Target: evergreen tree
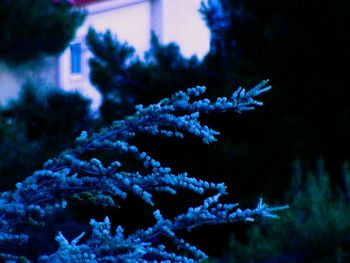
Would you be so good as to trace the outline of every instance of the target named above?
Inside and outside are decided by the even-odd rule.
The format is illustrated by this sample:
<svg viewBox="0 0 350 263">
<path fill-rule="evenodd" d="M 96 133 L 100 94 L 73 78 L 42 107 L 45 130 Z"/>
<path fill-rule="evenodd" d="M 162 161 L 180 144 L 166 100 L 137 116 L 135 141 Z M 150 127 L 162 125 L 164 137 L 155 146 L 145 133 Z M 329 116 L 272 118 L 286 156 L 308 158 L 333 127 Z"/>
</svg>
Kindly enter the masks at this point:
<svg viewBox="0 0 350 263">
<path fill-rule="evenodd" d="M 321 158 L 316 167 L 318 171 L 308 171 L 302 168 L 300 161 L 296 161 L 294 175 L 289 190 L 284 197 L 291 207 L 285 214 L 283 218 L 272 224 L 266 221 L 258 226 L 254 226 L 248 231 L 247 240 L 242 242 L 233 237 L 230 245 L 231 249 L 226 258 L 227 262 L 257 263 L 262 262 L 297 263 L 301 262 L 320 263 L 342 263 L 349 262 L 350 258 L 350 241 L 349 237 L 350 225 L 350 204 L 349 200 L 350 174 L 348 162 L 344 163 L 342 174 L 342 181 L 341 185 L 332 184 L 330 175 L 326 170 L 323 162 Z"/>
<path fill-rule="evenodd" d="M 20 248 L 25 244 L 35 245 L 35 235 L 44 225 L 50 216 L 67 208 L 73 198 L 111 209 L 123 204 L 128 195 L 136 196 L 152 209 L 155 222 L 147 228 L 139 227 L 131 234 L 125 233 L 123 227 L 118 226 L 112 234 L 110 221 L 107 216 L 103 222 L 90 220 L 92 230 L 89 239 L 82 240 L 84 232 L 70 242 L 60 231 L 56 237 L 59 247 L 57 251 L 44 251 L 50 256 L 36 255 L 32 259 L 41 262 L 145 262 L 198 262 L 208 256 L 201 250 L 179 237 L 179 231 L 193 229 L 203 225 L 224 224 L 240 221 L 250 222 L 257 218 L 277 218 L 276 212 L 287 207 L 269 207 L 260 199 L 256 208 L 240 210 L 235 203 L 224 204 L 219 202 L 220 197 L 227 194 L 225 183 L 218 183 L 190 177 L 185 173 L 172 170 L 134 144 L 133 138 L 140 134 L 178 138 L 193 135 L 206 144 L 214 142 L 219 133 L 200 122 L 199 118 L 201 113 L 234 111 L 238 113 L 251 110 L 263 103 L 256 98 L 271 88 L 266 80 L 249 90 L 239 88 L 229 97 L 221 97 L 212 102 L 208 99 L 199 97 L 205 93 L 205 87 L 199 86 L 175 93 L 172 97 L 163 99 L 157 103 L 148 106 L 138 105 L 134 114 L 118 121 L 94 134 L 83 131 L 77 139 L 73 148 L 65 151 L 57 158 L 48 160 L 41 169 L 29 176 L 22 182 L 16 184 L 16 189 L 0 193 L 0 259 L 10 262 L 30 261 L 23 256 L 31 255 L 31 248 L 26 251 Z M 201 196 L 204 200 L 179 213 L 175 207 L 170 208 L 175 216 L 170 219 L 162 213 L 157 203 L 159 193 L 176 195 L 178 191 L 188 191 Z M 115 158 L 111 161 L 98 159 L 105 152 L 112 152 Z"/>
<path fill-rule="evenodd" d="M 93 55 L 89 62 L 91 70 L 90 75 L 91 82 L 95 85 L 102 95 L 102 104 L 100 110 L 101 115 L 105 121 L 109 122 L 116 118 L 131 113 L 135 105 L 141 103 L 148 104 L 163 97 L 168 96 L 174 92 L 174 86 L 183 86 L 187 87 L 194 86 L 200 79 L 198 69 L 199 63 L 195 56 L 189 59 L 185 58 L 181 55 L 179 47 L 173 43 L 166 45 L 161 45 L 154 34 L 151 40 L 151 49 L 145 55 L 144 61 L 136 55 L 134 48 L 125 43 L 121 43 L 109 30 L 105 33 L 97 33 L 92 27 L 87 34 L 87 43 L 89 48 Z"/>
<path fill-rule="evenodd" d="M 92 117 L 89 111 L 90 101 L 75 93 L 70 93 L 57 90 L 49 92 L 45 95 L 39 94 L 35 91 L 35 86 L 27 85 L 23 87 L 18 99 L 11 101 L 8 106 L 0 108 L 0 173 L 1 179 L 0 189 L 8 189 L 14 186 L 15 183 L 22 179 L 32 171 L 39 168 L 42 162 L 51 157 L 59 153 L 64 148 L 71 144 L 71 142 L 78 134 L 80 130 L 92 124 Z M 15 165 L 16 169 L 12 169 Z"/>
<path fill-rule="evenodd" d="M 59 53 L 65 49 L 69 42 L 74 36 L 76 29 L 82 24 L 85 14 L 79 10 L 74 9 L 68 0 L 57 1 L 47 0 L 2 0 L 0 4 L 0 59 L 11 64 L 16 64 L 25 62 L 39 57 L 42 55 L 53 55 Z"/>
<path fill-rule="evenodd" d="M 291 1 L 270 0 L 266 1 L 252 0 L 209 0 L 203 2 L 202 12 L 210 27 L 213 38 L 217 40 L 220 48 L 208 56 L 205 62 L 206 67 L 213 69 L 212 77 L 206 84 L 209 88 L 226 89 L 226 85 L 219 82 L 230 83 L 238 80 L 242 83 L 249 83 L 257 78 L 266 77 L 273 79 L 277 88 L 272 92 L 268 106 L 265 111 L 241 120 L 240 127 L 247 127 L 251 130 L 259 129 L 259 133 L 252 138 L 244 135 L 246 131 L 238 132 L 227 126 L 227 132 L 231 134 L 233 142 L 237 143 L 235 138 L 239 138 L 241 145 L 247 146 L 237 155 L 240 161 L 238 165 L 245 165 L 245 179 L 262 172 L 266 185 L 274 184 L 279 189 L 281 184 L 287 186 L 287 178 L 281 175 L 288 173 L 289 163 L 297 156 L 308 159 L 313 159 L 322 154 L 330 164 L 331 175 L 339 172 L 342 164 L 340 160 L 349 159 L 350 140 L 348 135 L 350 128 L 350 105 L 350 90 L 347 85 L 350 68 L 349 64 L 350 54 L 350 35 L 349 18 L 350 2 L 346 0 L 326 1 L 328 0 L 312 1 L 295 0 Z M 220 17 L 217 22 L 210 17 Z M 254 167 L 259 167 L 258 170 L 253 171 Z"/>
</svg>

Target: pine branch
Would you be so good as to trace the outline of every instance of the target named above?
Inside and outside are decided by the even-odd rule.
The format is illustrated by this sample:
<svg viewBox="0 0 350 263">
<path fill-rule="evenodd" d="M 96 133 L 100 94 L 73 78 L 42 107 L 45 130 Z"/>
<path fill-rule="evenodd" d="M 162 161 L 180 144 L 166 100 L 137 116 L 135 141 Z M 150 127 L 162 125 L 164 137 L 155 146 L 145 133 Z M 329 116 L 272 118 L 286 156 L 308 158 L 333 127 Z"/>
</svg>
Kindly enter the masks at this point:
<svg viewBox="0 0 350 263">
<path fill-rule="evenodd" d="M 66 151 L 58 158 L 46 161 L 43 169 L 35 172 L 21 183 L 16 184 L 16 190 L 2 193 L 0 199 L 0 242 L 25 242 L 29 238 L 23 233 L 17 233 L 17 227 L 25 223 L 43 225 L 46 216 L 66 207 L 68 198 L 88 193 L 93 197 L 91 201 L 100 206 L 116 206 L 115 200 L 127 198 L 128 193 L 136 195 L 149 205 L 154 207 L 153 192 L 166 192 L 174 195 L 179 190 L 186 190 L 200 194 L 215 193 L 212 197 L 205 199 L 203 205 L 189 209 L 187 213 L 177 216 L 172 221 L 163 219 L 159 210 L 154 212 L 157 224 L 145 230 L 139 230 L 125 238 L 118 232 L 116 236 L 111 236 L 109 220 L 99 223 L 92 221 L 93 233 L 87 244 L 77 245 L 81 236 L 69 243 L 61 233 L 57 238 L 61 248 L 50 257 L 42 257 L 41 261 L 52 262 L 90 262 L 105 262 L 138 259 L 142 262 L 150 259 L 186 262 L 190 262 L 205 258 L 205 254 L 176 236 L 175 231 L 182 229 L 190 229 L 209 224 L 224 224 L 239 221 L 252 221 L 257 217 L 276 217 L 274 212 L 287 207 L 269 208 L 261 201 L 256 209 L 233 210 L 238 204 L 222 204 L 218 201 L 220 196 L 226 194 L 226 184 L 216 183 L 196 179 L 185 173 L 173 174 L 171 168 L 164 166 L 157 160 L 128 142 L 133 137 L 140 133 L 182 138 L 187 134 L 197 137 L 207 144 L 214 142 L 219 133 L 200 123 L 199 118 L 201 113 L 234 111 L 238 113 L 254 109 L 254 106 L 259 106 L 263 103 L 254 99 L 272 87 L 266 85 L 268 81 L 264 81 L 247 92 L 241 88 L 237 89 L 230 98 L 219 98 L 214 102 L 197 98 L 205 93 L 205 87 L 190 88 L 185 92 L 181 91 L 168 98 L 147 107 L 137 105 L 135 114 L 120 121 L 116 121 L 108 128 L 102 129 L 99 133 L 89 135 L 84 130 L 76 140 L 76 148 Z M 89 151 L 115 151 L 122 155 L 130 155 L 138 162 L 142 164 L 143 169 L 125 172 L 123 165 L 117 160 L 105 166 L 99 159 L 84 160 L 81 156 Z M 166 251 L 165 247 L 152 245 L 151 238 L 159 235 L 165 235 L 182 251 L 179 255 Z M 107 232 L 100 233 L 103 227 Z"/>
</svg>

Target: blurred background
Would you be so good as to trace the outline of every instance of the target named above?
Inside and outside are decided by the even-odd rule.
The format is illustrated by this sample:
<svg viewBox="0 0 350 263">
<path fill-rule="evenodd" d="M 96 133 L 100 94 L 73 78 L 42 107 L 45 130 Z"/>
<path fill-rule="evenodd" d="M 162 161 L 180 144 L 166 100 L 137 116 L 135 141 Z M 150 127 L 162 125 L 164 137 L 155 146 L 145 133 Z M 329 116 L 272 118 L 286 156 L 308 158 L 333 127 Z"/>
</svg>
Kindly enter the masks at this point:
<svg viewBox="0 0 350 263">
<path fill-rule="evenodd" d="M 281 213 L 281 219 L 262 221 L 252 224 L 206 227 L 191 233 L 187 237 L 209 254 L 211 262 L 350 262 L 350 172 L 348 162 L 350 158 L 350 87 L 346 79 L 350 76 L 350 2 L 346 0 L 283 0 L 171 0 L 107 0 L 93 1 L 5 0 L 0 2 L 0 178 L 1 191 L 13 189 L 15 184 L 42 167 L 43 162 L 70 147 L 82 130 L 95 131 L 117 119 L 134 112 L 134 105 L 153 103 L 179 90 L 198 85 L 206 85 L 208 97 L 229 96 L 239 85 L 249 89 L 264 79 L 269 79 L 273 89 L 263 96 L 264 106 L 251 112 L 240 114 L 211 114 L 202 120 L 221 132 L 218 142 L 209 146 L 192 139 L 182 141 L 153 138 L 137 138 L 137 144 L 176 172 L 188 171 L 193 177 L 227 183 L 229 191 L 226 201 L 239 202 L 244 207 L 254 207 L 260 195 L 270 204 L 290 204 L 290 210 Z M 62 227 L 72 237 L 82 230 L 76 222 L 88 223 L 91 216 L 101 221 L 108 213 L 116 225 L 128 222 L 129 231 L 152 221 L 151 209 L 133 198 L 119 209 L 105 211 L 87 204 L 72 203 L 66 214 L 51 219 L 55 227 L 45 233 L 45 238 L 53 238 Z M 169 217 L 202 199 L 182 192 L 178 197 L 161 198 L 158 204 Z M 22 248 L 32 258 L 55 251 L 55 244 L 35 247 L 34 241 L 30 248 Z M 134 218 L 134 213 L 143 213 L 141 222 Z M 44 238 L 42 233 L 32 240 Z"/>
</svg>

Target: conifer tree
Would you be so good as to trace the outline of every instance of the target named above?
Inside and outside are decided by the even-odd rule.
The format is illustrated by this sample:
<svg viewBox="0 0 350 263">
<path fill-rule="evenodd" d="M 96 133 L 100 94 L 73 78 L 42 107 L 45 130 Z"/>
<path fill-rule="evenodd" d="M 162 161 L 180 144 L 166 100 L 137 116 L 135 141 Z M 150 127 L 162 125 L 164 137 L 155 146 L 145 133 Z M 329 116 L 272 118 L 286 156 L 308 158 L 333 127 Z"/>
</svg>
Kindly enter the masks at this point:
<svg viewBox="0 0 350 263">
<path fill-rule="evenodd" d="M 73 139 L 77 136 L 82 129 L 92 126 L 92 117 L 89 109 L 90 105 L 90 101 L 77 93 L 69 92 L 65 92 L 61 90 L 53 90 L 44 95 L 37 91 L 37 87 L 29 84 L 23 87 L 18 99 L 12 101 L 7 105 L 0 108 L 0 189 L 7 189 L 12 185 L 19 181 L 24 179 L 27 174 L 40 167 L 42 162 L 55 155 L 71 144 Z M 16 165 L 16 169 L 12 168 Z"/>
<path fill-rule="evenodd" d="M 268 186 L 275 185 L 277 190 L 281 184 L 287 185 L 287 177 L 279 175 L 288 173 L 291 161 L 297 156 L 310 160 L 322 154 L 327 162 L 331 162 L 330 173 L 336 175 L 342 164 L 341 160 L 350 159 L 350 141 L 349 137 L 350 125 L 350 90 L 347 85 L 350 68 L 347 62 L 350 58 L 350 36 L 349 18 L 350 2 L 346 0 L 327 1 L 303 0 L 286 1 L 274 0 L 263 1 L 257 0 L 204 0 L 202 11 L 210 26 L 212 35 L 221 47 L 207 57 L 205 64 L 212 69 L 212 78 L 207 84 L 209 90 L 212 86 L 218 89 L 226 88 L 224 83 L 232 83 L 232 79 L 241 83 L 248 83 L 263 76 L 269 76 L 278 88 L 272 94 L 273 99 L 265 109 L 264 115 L 259 113 L 242 119 L 241 127 L 255 123 L 251 130 L 259 129 L 260 138 L 244 136 L 247 131 L 236 134 L 233 128 L 227 131 L 233 135 L 231 141 L 238 137 L 241 144 L 247 147 L 240 154 L 239 166 L 245 162 L 244 177 L 251 181 L 255 174 L 260 173 Z M 218 17 L 221 19 L 207 20 L 211 17 Z M 259 166 L 258 170 L 248 171 Z M 221 80 L 225 80 L 222 85 Z"/>
<path fill-rule="evenodd" d="M 102 33 L 97 32 L 90 27 L 86 40 L 89 48 L 93 55 L 89 62 L 91 70 L 90 73 L 90 79 L 102 95 L 102 104 L 100 110 L 101 117 L 108 122 L 131 113 L 135 104 L 148 104 L 154 101 L 170 95 L 175 92 L 174 87 L 181 85 L 186 87 L 190 87 L 197 84 L 200 78 L 199 63 L 196 57 L 188 58 L 183 57 L 178 46 L 174 43 L 163 45 L 159 42 L 156 36 L 152 34 L 151 41 L 151 48 L 146 52 L 143 60 L 136 54 L 135 49 L 126 43 L 123 43 L 109 31 Z"/>
<path fill-rule="evenodd" d="M 79 10 L 73 9 L 70 1 L 66 0 L 55 1 L 49 0 L 2 0 L 0 3 L 0 59 L 11 64 L 16 64 L 26 62 L 44 55 L 53 55 L 59 53 L 65 49 L 69 42 L 74 36 L 76 29 L 82 24 L 85 14 Z"/>
<path fill-rule="evenodd" d="M 319 159 L 315 170 L 305 169 L 300 160 L 294 162 L 294 174 L 289 189 L 285 195 L 285 199 L 291 207 L 278 222 L 273 223 L 266 221 L 249 229 L 246 242 L 241 242 L 232 236 L 230 247 L 226 257 L 227 262 L 253 263 L 266 262 L 286 262 L 290 263 L 305 262 L 316 263 L 320 262 L 327 263 L 337 262 L 341 263 L 350 262 L 350 241 L 349 237 L 350 225 L 350 205 L 349 198 L 350 174 L 348 161 L 344 163 L 341 177 L 338 184 L 332 183 L 330 174 L 326 169 L 323 159 Z"/>
<path fill-rule="evenodd" d="M 263 104 L 255 98 L 270 89 L 266 81 L 263 81 L 248 91 L 240 87 L 229 97 L 221 97 L 213 101 L 201 97 L 205 92 L 205 87 L 199 86 L 175 93 L 172 97 L 163 99 L 158 103 L 147 106 L 137 105 L 135 113 L 94 134 L 83 131 L 76 141 L 76 146 L 63 152 L 58 158 L 50 159 L 43 165 L 43 169 L 36 171 L 22 182 L 16 183 L 16 189 L 0 193 L 0 259 L 10 262 L 26 261 L 19 246 L 33 242 L 32 236 L 27 231 L 29 226 L 35 227 L 37 232 L 45 224 L 47 217 L 69 206 L 73 198 L 87 201 L 99 206 L 112 208 L 123 204 L 123 200 L 132 195 L 137 197 L 152 208 L 155 221 L 153 225 L 146 228 L 139 228 L 132 233 L 124 233 L 124 228 L 119 225 L 114 231 L 108 216 L 101 222 L 92 219 L 90 223 L 92 232 L 87 239 L 83 238 L 84 232 L 69 242 L 64 233 L 59 232 L 55 240 L 59 243 L 58 251 L 50 255 L 42 255 L 37 261 L 42 262 L 90 262 L 198 262 L 207 257 L 205 253 L 179 236 L 179 230 L 191 230 L 203 225 L 224 224 L 240 221 L 249 222 L 262 217 L 277 218 L 275 212 L 287 207 L 269 207 L 260 199 L 255 209 L 239 209 L 237 203 L 222 203 L 218 200 L 228 192 L 225 184 L 190 177 L 186 172 L 179 172 L 165 165 L 135 145 L 134 138 L 141 134 L 179 138 L 191 135 L 201 140 L 206 144 L 214 142 L 219 133 L 199 121 L 201 113 L 232 111 L 238 113 L 251 110 Z M 195 205 L 169 219 L 158 208 L 156 194 L 161 193 L 176 195 L 178 191 L 188 191 L 202 196 L 203 202 Z M 99 159 L 97 153 L 112 152 L 115 158 L 111 161 Z"/>
</svg>

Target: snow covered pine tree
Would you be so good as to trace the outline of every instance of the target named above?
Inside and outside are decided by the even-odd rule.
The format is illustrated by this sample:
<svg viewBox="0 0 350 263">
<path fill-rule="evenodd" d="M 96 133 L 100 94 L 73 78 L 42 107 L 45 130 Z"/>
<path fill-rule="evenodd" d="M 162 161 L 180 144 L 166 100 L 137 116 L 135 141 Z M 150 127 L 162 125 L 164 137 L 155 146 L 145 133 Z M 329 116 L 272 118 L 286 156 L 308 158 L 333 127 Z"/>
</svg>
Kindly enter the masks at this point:
<svg viewBox="0 0 350 263">
<path fill-rule="evenodd" d="M 178 190 L 185 189 L 202 195 L 207 194 L 202 204 L 188 209 L 186 213 L 178 215 L 172 219 L 163 218 L 161 211 L 155 208 L 154 212 L 155 224 L 145 229 L 140 229 L 129 235 L 124 235 L 122 226 L 118 226 L 113 234 L 108 216 L 103 222 L 91 221 L 92 235 L 84 242 L 80 242 L 84 233 L 69 242 L 60 231 L 56 238 L 60 248 L 53 254 L 40 256 L 37 262 L 188 262 L 198 262 L 207 257 L 205 253 L 178 236 L 178 230 L 188 230 L 209 224 L 225 224 L 240 221 L 252 221 L 258 217 L 266 217 L 277 218 L 275 211 L 288 208 L 287 206 L 269 207 L 260 199 L 256 208 L 241 210 L 236 203 L 224 204 L 218 202 L 221 196 L 227 194 L 225 184 L 205 181 L 189 177 L 187 173 L 173 174 L 171 168 L 164 166 L 158 161 L 128 142 L 139 133 L 183 138 L 187 133 L 199 138 L 206 144 L 214 142 L 219 133 L 200 123 L 199 118 L 201 113 L 234 111 L 238 113 L 254 109 L 254 106 L 259 106 L 263 103 L 254 98 L 270 89 L 267 79 L 248 91 L 239 87 L 230 98 L 222 97 L 213 102 L 207 99 L 196 98 L 205 93 L 205 87 L 200 86 L 175 93 L 171 98 L 162 99 L 159 103 L 145 107 L 137 105 L 135 114 L 113 123 L 110 127 L 103 129 L 98 133 L 89 135 L 84 130 L 76 140 L 76 147 L 61 154 L 59 158 L 46 161 L 42 170 L 35 172 L 21 183 L 16 183 L 16 190 L 0 193 L 0 247 L 6 247 L 4 244 L 29 242 L 30 238 L 27 233 L 20 232 L 20 226 L 25 223 L 40 225 L 45 222 L 45 216 L 66 207 L 68 198 L 75 194 L 87 192 L 94 196 L 95 204 L 105 206 L 115 206 L 118 198 L 125 199 L 128 193 L 133 193 L 152 207 L 156 207 L 152 192 L 163 192 L 176 194 Z M 115 161 L 105 165 L 95 157 L 85 161 L 81 155 L 94 151 L 111 151 L 130 155 L 144 167 L 135 171 L 124 169 L 128 164 Z M 22 257 L 1 250 L 0 257 L 8 262 L 18 262 Z M 174 244 L 173 251 L 162 243 L 154 241 L 156 236 L 163 236 Z M 213 193 L 208 197 L 208 193 Z"/>
</svg>

